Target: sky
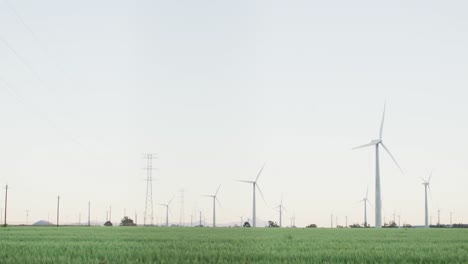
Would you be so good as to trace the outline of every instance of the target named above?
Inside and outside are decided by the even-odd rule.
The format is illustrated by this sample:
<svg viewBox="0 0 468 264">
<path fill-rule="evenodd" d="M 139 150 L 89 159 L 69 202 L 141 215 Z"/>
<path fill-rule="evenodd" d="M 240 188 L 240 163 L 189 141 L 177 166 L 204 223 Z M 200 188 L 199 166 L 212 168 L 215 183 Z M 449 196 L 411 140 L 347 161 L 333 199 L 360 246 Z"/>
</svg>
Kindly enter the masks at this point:
<svg viewBox="0 0 468 264">
<path fill-rule="evenodd" d="M 253 180 L 264 163 L 266 167 L 258 180 L 266 201 L 257 194 L 257 214 L 260 223 L 269 220 L 279 221 L 275 208 L 283 196 L 285 226 L 294 215 L 297 227 L 314 223 L 328 228 L 331 218 L 340 225 L 363 222 L 363 204 L 359 202 L 369 189 L 369 199 L 374 204 L 375 162 L 374 149 L 350 150 L 377 138 L 384 102 L 387 108 L 383 140 L 403 169 L 403 175 L 385 152 L 381 152 L 382 214 L 386 221 L 400 214 L 402 224 L 422 225 L 424 221 L 424 189 L 421 178 L 433 173 L 431 184 L 430 213 L 435 225 L 439 208 L 442 223 L 449 223 L 453 211 L 453 223 L 468 222 L 468 152 L 467 90 L 468 80 L 468 22 L 466 1 L 207 1 L 158 1 L 140 0 L 62 1 L 0 0 L 0 185 L 9 185 L 8 220 L 9 224 L 22 224 L 44 219 L 54 222 L 57 195 L 61 197 L 61 223 L 74 223 L 87 218 L 87 204 L 91 201 L 91 220 L 105 221 L 107 209 L 112 205 L 112 221 L 116 222 L 126 213 L 142 224 L 146 193 L 144 153 L 156 153 L 153 189 L 155 224 L 163 222 L 165 211 L 158 203 L 167 203 L 172 197 L 170 223 L 179 224 L 181 216 L 181 190 L 184 190 L 184 219 L 187 224 L 201 212 L 209 226 L 212 218 L 212 200 L 201 195 L 213 194 L 220 184 L 217 219 L 218 225 L 230 225 L 252 216 L 252 187 L 234 180 Z M 369 206 L 368 222 L 374 225 L 374 206 Z M 4 207 L 3 188 L 0 203 Z"/>
</svg>

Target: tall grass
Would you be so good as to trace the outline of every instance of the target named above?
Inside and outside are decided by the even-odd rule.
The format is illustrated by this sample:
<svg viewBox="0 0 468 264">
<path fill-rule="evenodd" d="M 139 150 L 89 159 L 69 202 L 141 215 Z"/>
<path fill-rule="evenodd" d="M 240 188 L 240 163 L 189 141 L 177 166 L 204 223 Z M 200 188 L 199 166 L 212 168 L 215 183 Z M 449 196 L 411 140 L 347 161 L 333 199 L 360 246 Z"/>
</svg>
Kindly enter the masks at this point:
<svg viewBox="0 0 468 264">
<path fill-rule="evenodd" d="M 429 230 L 415 229 L 309 229 L 225 228 L 179 228 L 145 227 L 64 227 L 60 228 L 50 227 L 9 227 L 0 229 L 0 263 L 468 263 L 468 230 L 446 229 L 433 229 Z"/>
</svg>

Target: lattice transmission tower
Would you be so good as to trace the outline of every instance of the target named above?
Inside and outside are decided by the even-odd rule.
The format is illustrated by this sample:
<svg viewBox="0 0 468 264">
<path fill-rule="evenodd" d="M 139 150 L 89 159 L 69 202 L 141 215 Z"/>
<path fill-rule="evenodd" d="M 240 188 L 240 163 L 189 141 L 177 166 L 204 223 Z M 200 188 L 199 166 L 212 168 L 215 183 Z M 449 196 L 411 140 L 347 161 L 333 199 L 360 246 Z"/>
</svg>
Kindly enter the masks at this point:
<svg viewBox="0 0 468 264">
<path fill-rule="evenodd" d="M 149 154 L 145 154 L 146 166 L 144 169 L 145 170 L 147 175 L 146 180 L 146 185 L 147 183 L 146 190 L 145 210 L 144 213 L 144 226 L 150 225 L 150 226 L 154 225 L 154 221 L 153 200 L 153 192 L 152 187 L 153 177 L 153 173 L 154 167 L 153 169 L 152 161 L 157 157 L 153 154 L 147 153 Z"/>
</svg>

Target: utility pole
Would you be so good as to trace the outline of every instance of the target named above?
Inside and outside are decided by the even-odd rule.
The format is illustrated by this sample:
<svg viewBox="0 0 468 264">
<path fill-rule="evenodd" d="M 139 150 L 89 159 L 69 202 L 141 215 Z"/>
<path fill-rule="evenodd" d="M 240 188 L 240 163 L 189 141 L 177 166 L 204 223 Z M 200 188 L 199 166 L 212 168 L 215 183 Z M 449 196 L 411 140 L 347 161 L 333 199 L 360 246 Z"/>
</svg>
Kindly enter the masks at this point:
<svg viewBox="0 0 468 264">
<path fill-rule="evenodd" d="M 90 211 L 90 202 L 88 202 L 88 228 L 90 225 L 90 218 L 91 220 Z"/>
<path fill-rule="evenodd" d="M 4 225 L 6 228 L 7 224 L 7 209 L 8 193 L 8 185 L 7 183 L 5 190 L 5 207 L 4 211 L 5 209 L 4 216 Z"/>
<path fill-rule="evenodd" d="M 241 218 L 240 227 L 243 227 L 243 223 L 244 225 L 243 220 L 243 215 L 242 217 L 241 215 L 240 220 Z"/>
<path fill-rule="evenodd" d="M 202 226 L 202 213 L 200 210 L 199 215 L 200 215 L 199 218 L 199 224 L 201 228 Z"/>
<path fill-rule="evenodd" d="M 149 225 L 153 225 L 154 214 L 153 213 L 153 195 L 152 186 L 153 178 L 152 173 L 154 169 L 152 165 L 153 158 L 157 158 L 152 154 L 148 153 L 149 154 L 145 154 L 146 163 L 146 167 L 145 169 L 147 174 L 146 183 L 147 183 L 146 190 L 145 210 L 144 213 L 144 226 Z"/>
<path fill-rule="evenodd" d="M 347 229 L 348 225 L 348 216 L 345 216 L 345 226 Z"/>
<path fill-rule="evenodd" d="M 452 226 L 452 216 L 453 212 L 450 212 L 450 226 Z"/>
<path fill-rule="evenodd" d="M 331 214 L 331 228 L 333 228 L 333 214 Z"/>
<path fill-rule="evenodd" d="M 59 227 L 59 216 L 60 200 L 60 196 L 58 196 L 57 199 L 57 222 L 56 226 Z"/>
<path fill-rule="evenodd" d="M 193 214 L 190 215 L 191 219 L 191 225 L 189 226 L 193 227 Z"/>
<path fill-rule="evenodd" d="M 110 205 L 109 210 L 109 222 L 113 222 L 111 220 L 111 212 L 112 208 Z"/>
</svg>

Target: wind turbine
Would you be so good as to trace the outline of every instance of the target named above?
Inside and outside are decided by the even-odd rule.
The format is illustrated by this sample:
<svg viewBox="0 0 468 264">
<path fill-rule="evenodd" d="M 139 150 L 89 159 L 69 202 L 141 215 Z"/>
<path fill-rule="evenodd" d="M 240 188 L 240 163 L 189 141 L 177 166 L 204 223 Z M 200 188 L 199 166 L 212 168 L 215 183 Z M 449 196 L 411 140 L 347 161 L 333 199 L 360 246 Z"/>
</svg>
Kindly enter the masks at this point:
<svg viewBox="0 0 468 264">
<path fill-rule="evenodd" d="M 256 178 L 255 181 L 252 181 L 238 180 L 239 182 L 243 182 L 252 184 L 253 188 L 253 210 L 252 219 L 253 227 L 256 227 L 256 198 L 255 193 L 257 188 L 259 191 L 264 201 L 265 201 L 263 194 L 257 182 L 259 177 L 261 174 L 265 166 L 265 164 L 263 164 L 263 165 L 259 172 L 258 173 Z"/>
<path fill-rule="evenodd" d="M 175 196 L 166 204 L 160 204 L 158 205 L 165 206 L 166 208 L 166 227 L 168 227 L 169 221 L 169 213 L 170 209 L 169 207 L 172 201 L 174 200 Z"/>
<path fill-rule="evenodd" d="M 369 203 L 372 207 L 372 205 L 368 199 L 368 188 L 366 191 L 366 196 L 360 201 L 358 202 L 363 202 L 364 204 L 364 227 L 366 228 L 368 224 L 367 221 L 367 203 Z"/>
<path fill-rule="evenodd" d="M 216 227 L 216 203 L 217 201 L 220 206 L 219 200 L 217 198 L 217 194 L 219 190 L 221 185 L 219 185 L 218 189 L 217 189 L 215 194 L 213 195 L 205 195 L 203 196 L 213 198 L 213 227 Z"/>
<path fill-rule="evenodd" d="M 381 189 L 380 178 L 379 155 L 379 146 L 380 144 L 389 155 L 399 169 L 403 173 L 401 168 L 389 150 L 383 143 L 382 139 L 384 122 L 386 104 L 384 107 L 381 124 L 380 129 L 379 138 L 371 141 L 370 143 L 360 146 L 354 148 L 352 149 L 357 149 L 366 147 L 375 146 L 376 164 L 375 193 L 375 228 L 382 228 L 382 215 L 381 211 L 382 207 L 381 200 Z"/>
<path fill-rule="evenodd" d="M 425 181 L 422 177 L 423 183 L 425 190 L 425 228 L 427 228 L 429 227 L 428 204 L 428 188 L 430 192 L 430 182 L 432 175 L 432 171 L 428 179 L 426 180 Z"/>
<path fill-rule="evenodd" d="M 283 197 L 281 197 L 280 205 L 274 208 L 277 209 L 278 209 L 279 213 L 279 227 L 282 227 L 282 215 L 283 211 L 287 211 L 286 210 L 283 205 Z"/>
</svg>

